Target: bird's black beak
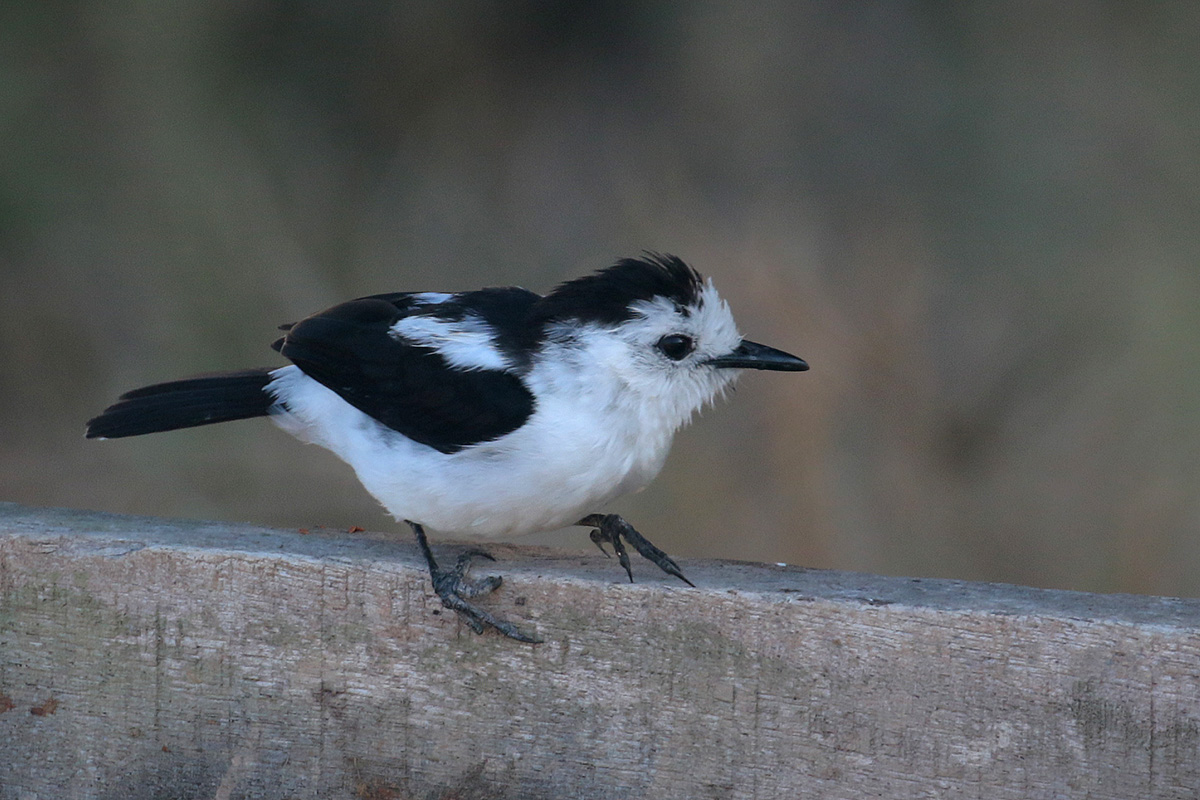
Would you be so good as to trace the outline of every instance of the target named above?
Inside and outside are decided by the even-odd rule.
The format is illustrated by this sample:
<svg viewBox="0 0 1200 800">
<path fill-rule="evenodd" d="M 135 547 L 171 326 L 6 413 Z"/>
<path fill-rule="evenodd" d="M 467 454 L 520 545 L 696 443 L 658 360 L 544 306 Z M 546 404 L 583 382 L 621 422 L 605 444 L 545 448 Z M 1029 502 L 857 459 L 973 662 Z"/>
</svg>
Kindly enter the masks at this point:
<svg viewBox="0 0 1200 800">
<path fill-rule="evenodd" d="M 738 347 L 728 354 L 711 359 L 706 363 L 719 368 L 737 368 L 784 371 L 804 371 L 809 369 L 808 364 L 802 359 L 777 349 L 747 340 L 742 340 Z"/>
</svg>

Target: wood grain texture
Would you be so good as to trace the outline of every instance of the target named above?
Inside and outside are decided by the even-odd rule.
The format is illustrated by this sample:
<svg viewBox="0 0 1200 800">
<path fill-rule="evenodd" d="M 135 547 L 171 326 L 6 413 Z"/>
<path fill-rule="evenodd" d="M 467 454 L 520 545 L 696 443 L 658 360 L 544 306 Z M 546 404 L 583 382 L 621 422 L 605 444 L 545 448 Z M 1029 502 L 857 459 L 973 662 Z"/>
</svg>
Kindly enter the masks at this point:
<svg viewBox="0 0 1200 800">
<path fill-rule="evenodd" d="M 683 562 L 699 590 L 663 580 L 644 562 L 634 562 L 639 584 L 627 585 L 615 562 L 530 548 L 494 547 L 506 585 L 483 603 L 547 638 L 536 647 L 471 632 L 439 608 L 410 537 L 277 531 L 245 526 L 130 517 L 0 504 L 0 798 L 111 798 L 718 798 L 1192 798 L 1200 796 L 1200 601 L 1048 591 L 1009 586 L 894 578 L 726 562 Z"/>
</svg>

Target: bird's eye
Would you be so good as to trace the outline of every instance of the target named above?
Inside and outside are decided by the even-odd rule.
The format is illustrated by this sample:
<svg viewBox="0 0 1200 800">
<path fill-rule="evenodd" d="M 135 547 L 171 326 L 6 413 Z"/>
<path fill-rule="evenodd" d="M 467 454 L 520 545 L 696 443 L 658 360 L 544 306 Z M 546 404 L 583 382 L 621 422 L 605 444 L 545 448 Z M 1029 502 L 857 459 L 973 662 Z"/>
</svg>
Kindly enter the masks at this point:
<svg viewBox="0 0 1200 800">
<path fill-rule="evenodd" d="M 679 334 L 671 334 L 662 337 L 656 344 L 656 348 L 668 358 L 674 361 L 678 361 L 684 358 L 694 350 L 695 344 L 691 337 Z"/>
</svg>

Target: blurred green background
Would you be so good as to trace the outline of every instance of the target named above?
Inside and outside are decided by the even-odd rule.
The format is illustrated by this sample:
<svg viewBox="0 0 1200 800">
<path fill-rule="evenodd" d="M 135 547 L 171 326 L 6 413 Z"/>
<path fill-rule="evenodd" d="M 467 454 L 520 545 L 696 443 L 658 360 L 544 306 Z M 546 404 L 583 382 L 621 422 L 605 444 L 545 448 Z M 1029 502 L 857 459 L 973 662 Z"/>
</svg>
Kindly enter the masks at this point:
<svg viewBox="0 0 1200 800">
<path fill-rule="evenodd" d="M 399 531 L 339 461 L 260 420 L 115 442 L 85 442 L 82 424 L 126 389 L 199 372 L 282 363 L 268 348 L 278 325 L 363 293 L 517 284 L 539 291 L 647 248 L 680 254 L 715 279 L 749 336 L 808 358 L 808 374 L 748 374 L 735 395 L 682 433 L 660 480 L 614 506 L 672 554 L 776 561 L 897 574 L 995 580 L 1077 589 L 1200 595 L 1200 4 L 1093 2 L 583 2 L 204 0 L 185 2 L 47 2 L 0 6 L 0 499 L 138 513 Z M 590 550 L 582 528 L 537 540 Z"/>
</svg>

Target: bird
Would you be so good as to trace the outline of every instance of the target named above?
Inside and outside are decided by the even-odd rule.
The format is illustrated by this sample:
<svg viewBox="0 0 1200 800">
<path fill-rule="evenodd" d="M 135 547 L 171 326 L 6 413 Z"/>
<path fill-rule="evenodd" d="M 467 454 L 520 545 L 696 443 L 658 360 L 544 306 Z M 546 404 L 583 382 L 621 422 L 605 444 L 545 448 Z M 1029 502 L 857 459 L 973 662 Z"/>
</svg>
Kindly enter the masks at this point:
<svg viewBox="0 0 1200 800">
<path fill-rule="evenodd" d="M 606 556 L 610 546 L 632 583 L 633 573 L 626 544 L 666 573 L 693 587 L 676 562 L 618 515 L 601 511 L 612 500 L 645 487 L 661 470 L 675 433 L 747 370 L 805 371 L 809 365 L 800 357 L 741 337 L 730 308 L 711 282 L 678 256 L 648 251 L 561 284 L 544 296 L 516 286 L 455 292 L 397 292 L 354 298 L 285 326 L 272 348 L 291 364 L 198 376 L 134 389 L 87 423 L 86 438 L 111 439 L 265 416 L 296 438 L 331 450 L 353 469 L 362 485 L 396 519 L 412 529 L 440 601 L 479 635 L 490 629 L 523 643 L 543 640 L 471 601 L 500 587 L 502 577 L 467 578 L 473 560 L 492 556 L 476 546 L 462 553 L 451 568 L 438 565 L 425 528 L 480 541 L 582 525 Z"/>
</svg>

